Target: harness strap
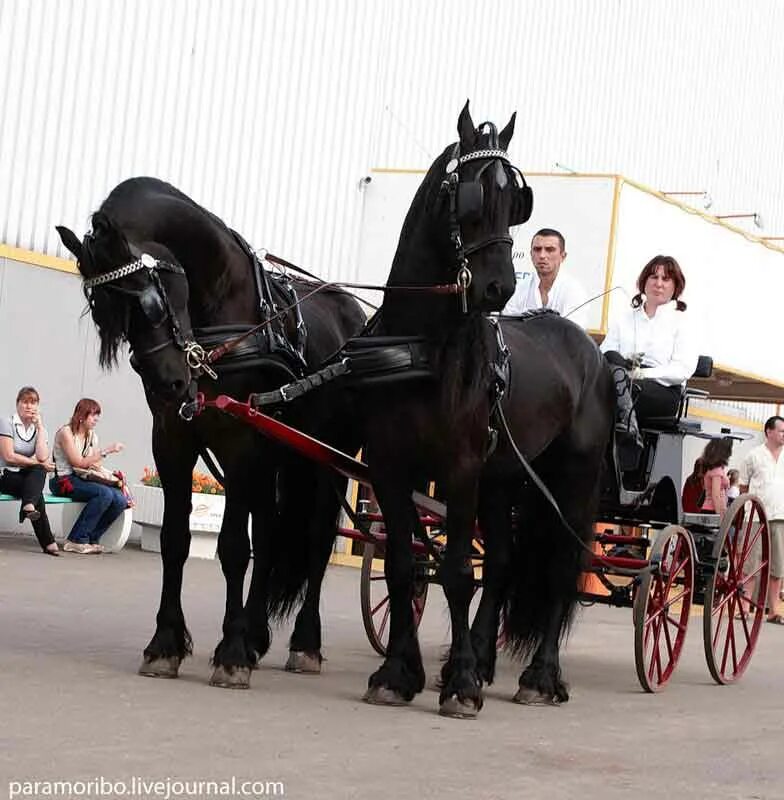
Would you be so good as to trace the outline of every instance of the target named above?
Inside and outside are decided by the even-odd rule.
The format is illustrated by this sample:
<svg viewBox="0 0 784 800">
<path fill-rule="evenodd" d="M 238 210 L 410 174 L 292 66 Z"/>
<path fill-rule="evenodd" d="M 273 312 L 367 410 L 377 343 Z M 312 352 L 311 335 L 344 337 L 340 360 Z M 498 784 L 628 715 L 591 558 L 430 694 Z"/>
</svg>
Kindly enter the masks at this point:
<svg viewBox="0 0 784 800">
<path fill-rule="evenodd" d="M 344 359 L 343 361 L 329 365 L 301 379 L 286 384 L 275 390 L 261 393 L 254 393 L 249 396 L 248 403 L 254 408 L 259 408 L 284 402 L 289 402 L 349 372 L 350 368 L 348 360 Z"/>
<path fill-rule="evenodd" d="M 422 379 L 433 377 L 432 365 L 426 343 L 421 338 L 373 337 L 359 337 L 348 341 L 336 356 L 338 360 L 309 375 L 270 391 L 250 395 L 249 404 L 255 408 L 291 401 L 340 377 L 351 376 L 360 384 L 379 383 L 390 381 Z"/>
</svg>

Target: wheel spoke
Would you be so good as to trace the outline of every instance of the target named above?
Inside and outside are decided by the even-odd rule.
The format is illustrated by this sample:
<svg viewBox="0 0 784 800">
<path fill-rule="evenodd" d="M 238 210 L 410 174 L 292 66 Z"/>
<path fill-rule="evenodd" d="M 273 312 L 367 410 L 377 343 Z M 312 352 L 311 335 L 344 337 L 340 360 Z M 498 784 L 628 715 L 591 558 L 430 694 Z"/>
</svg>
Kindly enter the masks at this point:
<svg viewBox="0 0 784 800">
<path fill-rule="evenodd" d="M 666 617 L 662 620 L 664 632 L 664 638 L 668 656 L 668 664 L 672 661 L 674 650 L 672 639 L 671 639 L 669 627 L 667 623 L 667 619 Z"/>
<path fill-rule="evenodd" d="M 724 615 L 725 607 L 723 602 L 713 613 L 713 617 L 717 617 L 715 630 L 712 645 L 715 651 L 720 635 Z"/>
<path fill-rule="evenodd" d="M 378 626 L 378 635 L 379 639 L 383 640 L 384 633 L 386 629 L 387 622 L 390 616 L 390 606 L 388 605 L 384 610 L 382 618 L 380 623 Z"/>
<path fill-rule="evenodd" d="M 687 628 L 688 622 L 682 624 L 681 621 L 667 614 L 666 618 L 669 622 L 669 623 L 680 631 L 684 633 Z"/>
<path fill-rule="evenodd" d="M 371 608 L 371 615 L 374 616 L 383 605 L 389 603 L 389 595 L 387 594 L 377 605 Z"/>
</svg>

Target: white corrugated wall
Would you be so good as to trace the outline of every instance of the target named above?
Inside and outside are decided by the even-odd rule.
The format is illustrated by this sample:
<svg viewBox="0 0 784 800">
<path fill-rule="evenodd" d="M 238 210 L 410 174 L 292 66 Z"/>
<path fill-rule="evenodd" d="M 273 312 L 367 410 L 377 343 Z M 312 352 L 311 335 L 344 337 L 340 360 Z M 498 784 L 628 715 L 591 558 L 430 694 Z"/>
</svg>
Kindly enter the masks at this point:
<svg viewBox="0 0 784 800">
<path fill-rule="evenodd" d="M 452 139 L 459 107 L 470 96 L 477 121 L 488 116 L 502 125 L 515 108 L 520 113 L 512 153 L 525 169 L 547 171 L 557 162 L 582 171 L 619 172 L 663 190 L 710 190 L 716 212 L 761 212 L 769 235 L 784 234 L 784 151 L 779 140 L 784 121 L 784 5 L 774 0 L 683 0 L 507 1 L 488 4 L 467 0 L 166 0 L 0 0 L 0 242 L 62 256 L 52 225 L 62 222 L 84 232 L 90 213 L 120 179 L 145 173 L 168 179 L 227 220 L 253 242 L 304 263 L 330 277 L 362 275 L 355 261 L 362 205 L 359 179 L 373 166 L 422 167 Z"/>
</svg>

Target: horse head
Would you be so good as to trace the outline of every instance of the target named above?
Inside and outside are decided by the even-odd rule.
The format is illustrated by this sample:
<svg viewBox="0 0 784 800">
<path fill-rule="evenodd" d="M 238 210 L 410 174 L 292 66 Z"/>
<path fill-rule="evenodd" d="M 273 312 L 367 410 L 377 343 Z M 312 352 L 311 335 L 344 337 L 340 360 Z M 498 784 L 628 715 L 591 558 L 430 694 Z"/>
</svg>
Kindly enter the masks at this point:
<svg viewBox="0 0 784 800">
<path fill-rule="evenodd" d="M 475 126 L 466 103 L 458 118 L 459 141 L 447 147 L 431 166 L 412 204 L 405 221 L 389 284 L 457 283 L 464 287 L 464 310 L 471 312 L 500 311 L 514 292 L 515 280 L 512 258 L 512 240 L 508 228 L 526 222 L 532 212 L 532 193 L 519 169 L 512 165 L 506 151 L 514 130 L 516 113 L 500 133 L 491 121 Z"/>
<path fill-rule="evenodd" d="M 166 248 L 154 243 L 131 244 L 123 233 L 105 213 L 98 212 L 92 216 L 92 232 L 85 235 L 83 243 L 68 227 L 56 226 L 62 242 L 77 259 L 77 265 L 83 279 L 83 288 L 100 340 L 99 362 L 103 368 L 115 367 L 122 342 L 127 342 L 131 350 L 131 364 L 142 378 L 147 389 L 163 401 L 176 402 L 185 399 L 198 370 L 193 350 L 199 346 L 193 341 L 188 305 L 188 283 L 183 270 Z"/>
</svg>

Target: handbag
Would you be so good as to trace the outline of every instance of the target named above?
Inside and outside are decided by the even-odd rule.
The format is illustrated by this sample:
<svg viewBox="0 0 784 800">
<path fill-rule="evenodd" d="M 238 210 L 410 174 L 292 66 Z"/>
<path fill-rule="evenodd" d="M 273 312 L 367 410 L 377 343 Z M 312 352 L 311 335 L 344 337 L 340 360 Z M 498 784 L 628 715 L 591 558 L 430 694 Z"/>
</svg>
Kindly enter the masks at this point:
<svg viewBox="0 0 784 800">
<path fill-rule="evenodd" d="M 119 489 L 121 489 L 123 484 L 122 480 L 118 475 L 97 463 L 87 468 L 82 468 L 72 467 L 73 473 L 78 477 L 84 480 Z M 83 457 L 89 455 L 92 451 L 95 441 L 94 434 L 91 430 L 89 435 L 85 437 L 85 442 L 81 452 Z"/>
<path fill-rule="evenodd" d="M 81 479 L 120 489 L 122 488 L 122 482 L 120 478 L 112 472 L 105 468 L 99 465 L 94 465 L 86 469 L 73 467 L 74 474 Z"/>
</svg>

